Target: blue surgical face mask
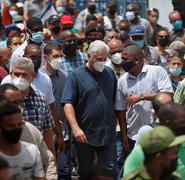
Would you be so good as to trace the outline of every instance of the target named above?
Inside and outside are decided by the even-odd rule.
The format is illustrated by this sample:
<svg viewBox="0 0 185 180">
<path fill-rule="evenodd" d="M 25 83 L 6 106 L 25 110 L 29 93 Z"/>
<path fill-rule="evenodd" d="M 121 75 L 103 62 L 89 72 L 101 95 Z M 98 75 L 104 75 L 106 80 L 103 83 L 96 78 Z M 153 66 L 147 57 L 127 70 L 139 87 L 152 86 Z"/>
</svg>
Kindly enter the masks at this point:
<svg viewBox="0 0 185 180">
<path fill-rule="evenodd" d="M 182 20 L 178 20 L 173 23 L 174 29 L 179 30 L 183 28 L 183 24 Z"/>
<path fill-rule="evenodd" d="M 65 10 L 62 6 L 57 6 L 59 7 L 56 7 L 58 13 L 63 14 Z"/>
<path fill-rule="evenodd" d="M 169 71 L 171 75 L 175 76 L 179 76 L 180 75 L 182 71 L 182 67 L 171 67 L 170 69 L 169 67 Z"/>
<path fill-rule="evenodd" d="M 138 47 L 143 48 L 145 44 L 144 38 L 143 40 L 138 40 L 133 42 L 138 46 Z"/>
<path fill-rule="evenodd" d="M 41 31 L 33 33 L 32 34 L 31 40 L 36 43 L 38 44 L 42 43 L 42 42 L 44 39 L 44 33 Z"/>
</svg>

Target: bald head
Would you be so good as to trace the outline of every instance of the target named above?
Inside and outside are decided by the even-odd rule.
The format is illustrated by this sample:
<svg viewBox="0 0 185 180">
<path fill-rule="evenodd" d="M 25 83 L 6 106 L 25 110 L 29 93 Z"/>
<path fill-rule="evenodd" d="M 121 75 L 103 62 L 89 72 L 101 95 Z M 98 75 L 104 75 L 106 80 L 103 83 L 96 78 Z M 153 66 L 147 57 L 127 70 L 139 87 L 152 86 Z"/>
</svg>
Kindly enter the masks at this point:
<svg viewBox="0 0 185 180">
<path fill-rule="evenodd" d="M 179 104 L 173 103 L 169 103 L 164 105 L 159 109 L 158 116 L 162 125 L 165 125 L 169 127 L 173 130 L 176 135 L 181 135 L 185 134 L 185 107 Z"/>
<path fill-rule="evenodd" d="M 154 110 L 157 115 L 158 113 L 158 112 L 162 105 L 169 103 L 173 101 L 173 98 L 171 93 L 161 92 L 159 93 L 155 96 L 154 97 L 152 101 L 152 105 Z"/>
<path fill-rule="evenodd" d="M 65 39 L 70 36 L 74 36 L 75 38 L 75 34 L 72 32 L 70 31 L 72 30 L 66 30 L 64 31 L 60 34 L 61 36 L 62 41 L 64 39 Z"/>
<path fill-rule="evenodd" d="M 112 39 L 113 40 L 109 41 L 108 45 L 110 49 L 110 54 L 113 54 L 117 52 L 121 52 L 123 47 L 123 45 L 121 41 L 122 40 L 114 39 L 116 38 Z"/>
<path fill-rule="evenodd" d="M 39 68 L 40 68 L 41 63 L 42 59 L 42 51 L 40 47 L 41 46 L 39 46 L 36 44 L 28 44 L 25 49 L 24 56 L 32 60 L 32 61 L 34 65 L 34 69 L 35 73 L 37 73 Z"/>
<path fill-rule="evenodd" d="M 27 57 L 27 56 L 30 52 L 31 51 L 37 51 L 42 54 L 42 52 L 40 46 L 36 44 L 28 44 L 25 49 L 24 54 L 25 57 Z"/>
<path fill-rule="evenodd" d="M 132 55 L 134 57 L 138 57 L 138 58 L 143 60 L 143 53 L 141 48 L 140 48 L 136 45 L 130 45 L 128 46 L 124 48 L 123 47 L 122 53 Z"/>
</svg>

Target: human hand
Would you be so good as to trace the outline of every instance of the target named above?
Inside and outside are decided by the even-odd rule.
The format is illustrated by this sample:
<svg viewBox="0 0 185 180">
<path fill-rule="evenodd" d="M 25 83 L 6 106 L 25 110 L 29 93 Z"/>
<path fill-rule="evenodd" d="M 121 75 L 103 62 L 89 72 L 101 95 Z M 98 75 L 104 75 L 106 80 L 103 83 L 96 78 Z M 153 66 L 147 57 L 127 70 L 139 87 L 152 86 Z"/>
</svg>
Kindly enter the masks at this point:
<svg viewBox="0 0 185 180">
<path fill-rule="evenodd" d="M 123 141 L 123 145 L 126 151 L 129 152 L 130 151 L 130 147 L 128 138 L 125 134 L 125 137 L 124 135 L 122 139 Z"/>
<path fill-rule="evenodd" d="M 132 106 L 140 101 L 140 95 L 138 94 L 134 94 L 130 95 L 129 97 L 127 97 L 125 101 L 124 101 L 126 105 L 131 106 Z"/>
<path fill-rule="evenodd" d="M 87 139 L 84 133 L 80 127 L 76 127 L 76 128 L 71 131 L 73 131 L 73 135 L 74 135 L 76 141 L 83 143 L 88 143 Z"/>
</svg>

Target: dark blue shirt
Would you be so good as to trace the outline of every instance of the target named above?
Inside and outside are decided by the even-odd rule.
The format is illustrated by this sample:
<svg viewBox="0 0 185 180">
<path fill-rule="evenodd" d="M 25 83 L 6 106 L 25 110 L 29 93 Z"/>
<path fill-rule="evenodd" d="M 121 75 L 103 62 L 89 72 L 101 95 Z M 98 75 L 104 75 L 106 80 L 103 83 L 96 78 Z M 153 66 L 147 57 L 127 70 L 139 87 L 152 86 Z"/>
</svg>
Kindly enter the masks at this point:
<svg viewBox="0 0 185 180">
<path fill-rule="evenodd" d="M 73 104 L 75 109 L 76 117 L 78 123 L 80 127 L 84 132 L 87 138 L 90 145 L 96 146 L 100 146 L 107 145 L 111 140 L 114 135 L 115 131 L 114 106 L 114 102 L 115 98 L 117 81 L 115 76 L 111 68 L 107 67 L 103 70 L 103 72 L 98 74 L 98 75 L 91 71 L 89 69 L 85 64 L 72 72 L 68 78 L 66 82 L 62 98 L 62 104 L 68 103 Z"/>
</svg>

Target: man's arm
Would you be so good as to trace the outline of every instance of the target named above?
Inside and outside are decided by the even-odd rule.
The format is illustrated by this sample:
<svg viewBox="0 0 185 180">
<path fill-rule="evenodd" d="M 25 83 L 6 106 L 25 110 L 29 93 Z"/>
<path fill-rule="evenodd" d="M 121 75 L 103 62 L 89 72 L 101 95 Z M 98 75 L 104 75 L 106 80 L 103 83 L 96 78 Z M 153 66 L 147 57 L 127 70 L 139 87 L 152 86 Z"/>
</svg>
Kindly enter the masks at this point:
<svg viewBox="0 0 185 180">
<path fill-rule="evenodd" d="M 55 146 L 54 148 L 53 137 L 53 130 L 52 129 L 48 129 L 43 131 L 43 136 L 44 140 L 47 145 L 49 150 L 52 152 L 55 157 L 56 157 Z"/>
<path fill-rule="evenodd" d="M 119 123 L 121 136 L 124 147 L 128 152 L 129 150 L 129 143 L 127 135 L 127 130 L 126 115 L 126 111 L 122 111 L 116 110 L 116 113 L 118 120 Z"/>
<path fill-rule="evenodd" d="M 87 139 L 84 133 L 80 127 L 79 126 L 76 119 L 75 112 L 73 105 L 69 103 L 66 103 L 64 106 L 64 112 L 68 121 L 69 124 L 72 130 L 74 136 L 76 140 L 77 141 L 83 143 L 88 143 Z"/>
<path fill-rule="evenodd" d="M 126 105 L 131 106 L 141 101 L 147 100 L 148 101 L 152 101 L 153 97 L 157 95 L 157 93 L 146 93 L 142 94 L 133 94 L 126 98 L 124 102 L 125 102 Z"/>
<path fill-rule="evenodd" d="M 62 154 L 65 150 L 65 144 L 63 138 L 61 125 L 59 117 L 57 113 L 56 108 L 54 103 L 53 103 L 49 105 L 51 112 L 51 114 L 53 118 L 55 124 L 57 136 L 57 142 L 60 149 L 59 148 L 59 152 L 62 152 Z"/>
</svg>

